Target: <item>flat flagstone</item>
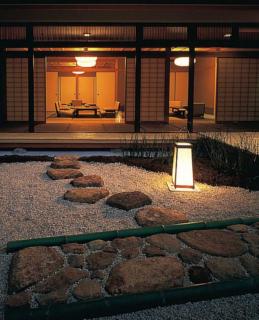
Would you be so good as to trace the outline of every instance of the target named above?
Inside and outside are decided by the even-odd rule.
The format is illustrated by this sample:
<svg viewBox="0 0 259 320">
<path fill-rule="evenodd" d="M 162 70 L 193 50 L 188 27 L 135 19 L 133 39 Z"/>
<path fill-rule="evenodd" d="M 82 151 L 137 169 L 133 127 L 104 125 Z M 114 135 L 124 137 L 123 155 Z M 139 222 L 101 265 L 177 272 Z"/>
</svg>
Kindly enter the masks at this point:
<svg viewBox="0 0 259 320">
<path fill-rule="evenodd" d="M 62 248 L 63 252 L 68 253 L 78 254 L 82 254 L 85 253 L 85 249 L 86 251 L 84 244 L 74 243 L 69 243 L 62 245 Z"/>
<path fill-rule="evenodd" d="M 111 295 L 122 293 L 133 293 L 146 292 L 156 290 L 160 290 L 182 286 L 183 283 L 184 271 L 182 264 L 176 257 L 152 257 L 154 258 L 138 259 L 131 259 L 120 263 L 112 269 L 106 285 L 106 289 Z"/>
<path fill-rule="evenodd" d="M 202 257 L 202 255 L 199 251 L 189 248 L 184 248 L 179 252 L 179 256 L 183 262 L 193 264 L 197 264 L 201 261 Z"/>
<path fill-rule="evenodd" d="M 229 280 L 234 279 L 241 278 L 246 276 L 246 274 L 240 263 L 235 259 L 231 258 L 211 257 L 210 259 L 205 262 L 207 263 L 205 263 L 207 267 L 214 276 L 220 280 Z"/>
<path fill-rule="evenodd" d="M 93 204 L 109 195 L 109 191 L 107 189 L 103 188 L 98 189 L 94 188 L 84 189 L 81 188 L 77 189 L 71 189 L 65 192 L 64 199 L 74 202 L 85 203 Z"/>
<path fill-rule="evenodd" d="M 176 237 L 175 235 L 164 233 L 166 234 L 158 234 L 150 236 L 146 238 L 146 241 L 153 246 L 157 247 L 163 250 L 165 250 L 171 253 L 175 253 L 180 251 L 181 247 L 181 243 L 180 242 Z"/>
<path fill-rule="evenodd" d="M 93 253 L 86 257 L 86 261 L 90 270 L 93 270 L 104 269 L 112 264 L 116 257 L 116 255 L 115 253 L 103 252 L 95 252 L 97 253 Z"/>
<path fill-rule="evenodd" d="M 46 294 L 39 295 L 37 298 L 37 300 L 41 306 L 49 305 L 54 304 L 61 303 L 65 303 L 68 297 L 68 292 L 66 288 L 60 288 L 62 289 L 55 290 Z"/>
<path fill-rule="evenodd" d="M 89 277 L 89 272 L 78 268 L 74 268 L 69 266 L 63 269 L 55 274 L 49 277 L 42 282 L 37 285 L 36 286 L 35 291 L 38 292 L 42 293 L 46 293 L 57 290 L 58 289 L 67 288 L 72 284 L 83 278 Z"/>
<path fill-rule="evenodd" d="M 241 224 L 235 224 L 237 225 L 232 225 L 227 227 L 227 229 L 231 230 L 232 231 L 240 233 L 245 233 L 249 231 L 247 230 L 249 230 L 247 225 Z"/>
<path fill-rule="evenodd" d="M 73 179 L 78 177 L 83 176 L 83 173 L 81 172 L 77 169 L 55 169 L 51 168 L 47 170 L 47 174 L 50 178 L 54 180 L 69 179 Z"/>
<path fill-rule="evenodd" d="M 128 249 L 130 247 L 140 247 L 142 243 L 142 239 L 141 238 L 132 236 L 133 237 L 120 238 L 113 239 L 111 243 L 112 247 L 113 247 L 120 250 Z"/>
<path fill-rule="evenodd" d="M 259 234 L 253 233 L 245 233 L 247 234 L 243 234 L 243 239 L 248 243 L 251 245 L 256 247 L 259 246 Z"/>
<path fill-rule="evenodd" d="M 244 241 L 241 240 L 239 235 L 233 232 L 229 231 L 213 229 L 214 230 L 195 230 L 187 232 L 179 233 L 178 238 L 188 245 L 193 248 L 209 254 L 218 256 L 227 257 L 233 257 L 240 256 L 248 250 L 247 246 Z"/>
<path fill-rule="evenodd" d="M 100 297 L 102 294 L 102 288 L 100 284 L 97 280 L 93 280 L 83 279 L 85 280 L 81 280 L 78 285 L 74 288 L 73 292 L 72 292 L 75 297 L 80 300 L 84 300 L 96 298 Z"/>
<path fill-rule="evenodd" d="M 144 254 L 148 257 L 160 256 L 164 256 L 166 255 L 165 251 L 158 247 L 149 245 L 147 246 L 143 249 L 143 254 Z"/>
<path fill-rule="evenodd" d="M 254 257 L 250 255 L 245 255 L 241 257 L 240 256 L 240 260 L 242 264 L 247 271 L 251 276 L 259 276 L 259 259 Z"/>
<path fill-rule="evenodd" d="M 17 293 L 13 295 L 8 296 L 6 301 L 6 305 L 10 307 L 20 307 L 25 306 L 30 304 L 31 294 L 31 293 L 23 291 L 18 293 Z"/>
<path fill-rule="evenodd" d="M 151 205 L 152 201 L 150 197 L 143 193 L 138 191 L 133 191 L 135 192 L 124 192 L 115 194 L 109 197 L 106 202 L 109 206 L 128 211 L 129 210 L 142 207 L 146 205 Z"/>
<path fill-rule="evenodd" d="M 79 161 L 73 160 L 62 160 L 60 161 L 55 161 L 51 163 L 50 167 L 56 169 L 69 169 L 67 168 L 76 169 L 80 169 L 81 166 L 80 165 Z"/>
<path fill-rule="evenodd" d="M 96 175 L 89 175 L 85 176 L 79 177 L 71 181 L 71 184 L 76 187 L 103 187 L 104 185 L 103 179 L 100 176 Z"/>
<path fill-rule="evenodd" d="M 31 247 L 23 249 L 17 252 L 13 255 L 10 272 L 9 281 L 9 291 L 19 291 L 28 287 L 43 279 L 45 277 L 63 267 L 64 263 L 64 258 L 56 249 L 48 247 L 39 246 L 37 247 Z"/>
<path fill-rule="evenodd" d="M 141 209 L 136 213 L 135 219 L 140 226 L 146 227 L 157 226 L 161 225 L 174 224 L 188 222 L 188 220 L 185 214 L 181 212 L 174 209 L 158 207 L 149 207 Z"/>
<path fill-rule="evenodd" d="M 73 254 L 68 256 L 68 264 L 73 267 L 78 268 L 82 268 L 84 265 L 84 256 L 82 255 L 75 255 Z"/>
</svg>

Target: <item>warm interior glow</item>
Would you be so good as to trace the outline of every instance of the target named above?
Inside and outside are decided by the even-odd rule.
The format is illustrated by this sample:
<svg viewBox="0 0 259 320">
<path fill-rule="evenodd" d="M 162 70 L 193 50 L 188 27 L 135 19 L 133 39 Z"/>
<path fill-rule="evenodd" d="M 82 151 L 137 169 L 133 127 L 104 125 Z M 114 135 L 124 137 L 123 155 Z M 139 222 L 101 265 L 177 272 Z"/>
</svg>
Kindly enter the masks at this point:
<svg viewBox="0 0 259 320">
<path fill-rule="evenodd" d="M 86 73 L 84 72 L 86 71 L 82 71 L 78 70 L 79 71 L 75 70 L 71 72 L 74 74 L 79 75 Z"/>
<path fill-rule="evenodd" d="M 83 33 L 84 37 L 90 37 L 91 33 L 84 33 L 84 35 Z"/>
<path fill-rule="evenodd" d="M 77 65 L 81 67 L 94 67 L 96 65 L 97 57 L 75 57 L 76 61 L 77 61 Z"/>
<path fill-rule="evenodd" d="M 181 67 L 188 67 L 189 65 L 189 57 L 178 57 L 174 59 L 174 64 Z M 196 59 L 194 59 L 194 64 L 196 61 Z"/>
<path fill-rule="evenodd" d="M 177 143 L 175 144 L 174 153 L 173 165 L 172 176 L 172 182 L 175 189 L 188 188 L 194 188 L 193 172 L 192 155 L 192 145 L 189 143 Z"/>
</svg>

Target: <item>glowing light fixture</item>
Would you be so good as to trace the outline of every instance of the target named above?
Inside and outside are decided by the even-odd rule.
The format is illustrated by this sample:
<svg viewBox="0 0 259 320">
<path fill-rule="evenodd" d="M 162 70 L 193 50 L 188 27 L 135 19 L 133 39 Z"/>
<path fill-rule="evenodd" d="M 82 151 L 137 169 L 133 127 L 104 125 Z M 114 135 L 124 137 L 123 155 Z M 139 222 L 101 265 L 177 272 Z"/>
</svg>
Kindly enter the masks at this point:
<svg viewBox="0 0 259 320">
<path fill-rule="evenodd" d="M 86 73 L 84 72 L 86 71 L 75 70 L 71 72 L 74 74 L 79 75 Z"/>
<path fill-rule="evenodd" d="M 232 36 L 232 34 L 230 33 L 226 33 L 225 35 L 224 33 L 224 38 L 231 38 Z"/>
<path fill-rule="evenodd" d="M 81 67 L 94 67 L 96 65 L 97 57 L 75 57 L 76 61 L 77 61 L 77 65 Z"/>
<path fill-rule="evenodd" d="M 83 36 L 86 37 L 90 37 L 91 35 L 91 33 L 87 32 L 89 33 L 84 33 Z"/>
<path fill-rule="evenodd" d="M 174 150 L 173 164 L 172 173 L 172 182 L 168 184 L 169 190 L 174 191 L 195 191 L 194 181 L 193 174 L 192 149 L 192 144 L 188 143 L 179 142 L 175 143 Z"/>
<path fill-rule="evenodd" d="M 188 67 L 189 65 L 190 60 L 189 57 L 178 57 L 174 59 L 174 64 L 181 67 Z M 194 63 L 196 63 L 196 59 L 194 59 Z"/>
</svg>

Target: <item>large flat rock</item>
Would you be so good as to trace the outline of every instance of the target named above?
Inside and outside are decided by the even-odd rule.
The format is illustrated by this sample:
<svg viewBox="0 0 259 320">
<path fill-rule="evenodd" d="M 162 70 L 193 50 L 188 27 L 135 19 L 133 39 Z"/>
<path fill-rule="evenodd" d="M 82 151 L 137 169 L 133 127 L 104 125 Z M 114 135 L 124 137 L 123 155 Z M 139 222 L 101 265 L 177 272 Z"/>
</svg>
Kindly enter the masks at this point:
<svg viewBox="0 0 259 320">
<path fill-rule="evenodd" d="M 220 280 L 229 280 L 234 279 L 241 278 L 246 276 L 245 272 L 241 265 L 236 259 L 230 258 L 213 257 L 206 261 L 206 265 L 207 267 L 214 276 Z"/>
<path fill-rule="evenodd" d="M 56 249 L 42 246 L 36 247 L 31 247 L 23 249 L 15 253 L 12 259 L 9 281 L 9 291 L 19 291 L 28 287 L 36 283 L 41 280 L 45 277 L 56 271 L 61 268 L 64 264 L 64 259 L 60 253 Z"/>
<path fill-rule="evenodd" d="M 106 290 L 111 294 L 136 293 L 167 289 L 169 288 L 182 286 L 183 284 L 184 270 L 182 265 L 176 257 L 151 257 L 153 258 L 139 259 L 132 259 L 120 263 L 113 268 L 108 279 L 106 286 Z"/>
<path fill-rule="evenodd" d="M 102 294 L 102 288 L 100 284 L 97 280 L 93 280 L 86 279 L 82 280 L 81 280 L 78 285 L 74 288 L 73 293 L 73 294 L 76 298 L 80 300 L 84 300 L 96 298 L 100 297 Z"/>
<path fill-rule="evenodd" d="M 86 261 L 90 270 L 95 270 L 104 269 L 112 264 L 115 258 L 116 258 L 116 254 L 115 253 L 103 252 L 95 252 L 86 257 Z"/>
<path fill-rule="evenodd" d="M 256 277 L 254 276 L 259 276 L 259 259 L 250 255 L 245 255 L 240 258 L 240 261 L 246 270 L 250 275 Z"/>
<path fill-rule="evenodd" d="M 124 192 L 115 194 L 109 197 L 106 202 L 109 206 L 117 208 L 128 211 L 129 210 L 142 207 L 146 205 L 148 205 L 152 203 L 152 201 L 150 197 L 143 193 L 138 191 L 133 191 L 135 192 Z"/>
<path fill-rule="evenodd" d="M 146 238 L 146 241 L 153 246 L 157 247 L 168 252 L 173 253 L 179 252 L 181 248 L 181 244 L 179 240 L 177 239 L 175 235 L 168 234 L 164 233 L 166 234 L 157 234 L 150 236 Z"/>
<path fill-rule="evenodd" d="M 54 161 L 53 163 L 51 163 L 50 167 L 56 169 L 69 169 L 67 168 L 74 169 L 80 169 L 81 166 L 80 165 L 79 161 L 73 160 L 62 160 L 58 161 Z"/>
<path fill-rule="evenodd" d="M 71 184 L 76 187 L 103 187 L 104 185 L 103 179 L 100 176 L 96 175 L 89 175 L 85 176 L 79 177 L 71 181 Z"/>
<path fill-rule="evenodd" d="M 47 170 L 47 174 L 50 178 L 54 180 L 69 179 L 73 179 L 78 177 L 83 176 L 83 173 L 81 172 L 77 169 L 55 169 L 51 168 Z"/>
<path fill-rule="evenodd" d="M 176 210 L 168 208 L 156 207 L 148 207 L 146 208 L 140 209 L 136 214 L 135 218 L 137 222 L 140 226 L 147 227 L 163 225 L 174 224 L 188 222 L 188 220 L 185 214 Z"/>
<path fill-rule="evenodd" d="M 239 235 L 231 231 L 212 229 L 214 230 L 196 230 L 187 232 L 179 233 L 177 237 L 188 245 L 193 248 L 212 255 L 226 257 L 233 257 L 240 256 L 246 252 L 247 252 L 247 245 L 241 240 Z"/>
<path fill-rule="evenodd" d="M 101 199 L 106 197 L 110 194 L 108 190 L 104 188 L 100 188 L 96 189 L 97 188 L 92 188 L 86 189 L 80 188 L 78 189 L 72 189 L 67 191 L 64 196 L 64 199 L 74 202 L 85 203 L 93 204 L 100 200 Z"/>
</svg>

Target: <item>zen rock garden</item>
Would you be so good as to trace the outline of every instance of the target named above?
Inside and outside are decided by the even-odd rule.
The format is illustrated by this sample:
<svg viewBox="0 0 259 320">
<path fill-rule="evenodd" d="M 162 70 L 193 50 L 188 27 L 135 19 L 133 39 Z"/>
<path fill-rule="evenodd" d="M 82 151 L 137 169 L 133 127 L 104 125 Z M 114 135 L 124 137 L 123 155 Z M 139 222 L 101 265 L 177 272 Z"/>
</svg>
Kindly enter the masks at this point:
<svg viewBox="0 0 259 320">
<path fill-rule="evenodd" d="M 61 303 L 71 303 L 124 294 L 139 293 L 161 290 L 179 287 L 187 287 L 197 284 L 259 276 L 259 222 L 250 226 L 244 225 L 233 225 L 223 229 L 196 230 L 174 234 L 163 233 L 142 237 L 115 238 L 109 241 L 99 239 L 86 243 L 69 243 L 59 246 L 48 247 L 44 246 L 29 247 L 18 251 L 12 254 L 9 273 L 8 294 L 5 305 L 11 308 L 26 306 L 33 308 Z M 96 175 L 84 175 L 80 170 L 80 162 L 74 157 L 57 157 L 47 170 L 47 174 L 52 180 L 65 179 L 70 179 L 71 188 L 64 193 L 63 198 L 68 201 L 82 203 L 93 204 L 106 197 L 105 205 L 127 211 L 136 209 L 135 219 L 139 226 L 146 227 L 188 222 L 186 215 L 174 209 L 154 206 L 150 197 L 139 191 L 124 192 L 112 194 L 112 190 L 107 189 L 101 177 Z"/>
<path fill-rule="evenodd" d="M 9 295 L 5 304 L 10 307 L 29 306 L 33 308 L 59 303 L 68 303 L 123 294 L 147 292 L 172 288 L 190 286 L 196 284 L 243 278 L 251 276 L 259 276 L 259 224 L 257 223 L 251 226 L 241 225 L 234 225 L 225 229 L 197 230 L 180 233 L 176 235 L 164 233 L 148 236 L 144 238 L 137 237 L 117 238 L 110 241 L 96 240 L 86 243 L 70 243 L 60 246 L 48 247 L 42 246 L 26 248 L 13 253 L 9 277 Z"/>
</svg>

